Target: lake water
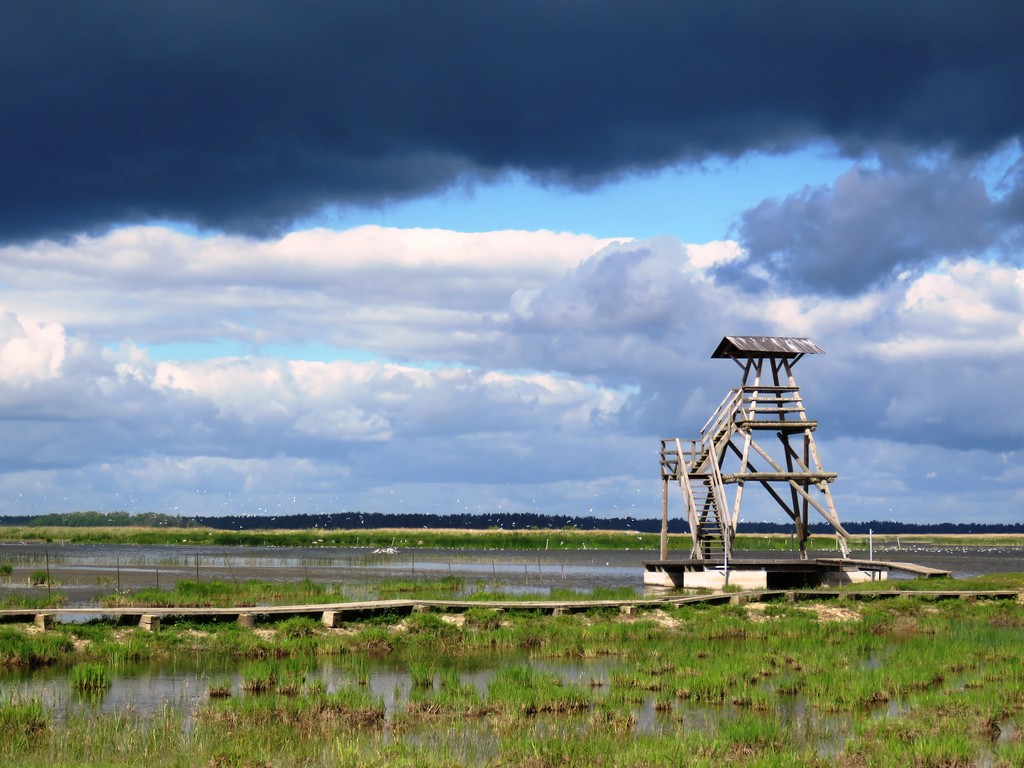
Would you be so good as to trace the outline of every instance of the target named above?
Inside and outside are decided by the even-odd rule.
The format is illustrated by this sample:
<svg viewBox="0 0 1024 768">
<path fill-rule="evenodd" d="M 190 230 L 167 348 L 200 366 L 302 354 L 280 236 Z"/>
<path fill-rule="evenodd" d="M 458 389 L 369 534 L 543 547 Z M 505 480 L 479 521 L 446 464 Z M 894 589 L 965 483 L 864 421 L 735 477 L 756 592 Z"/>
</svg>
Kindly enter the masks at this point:
<svg viewBox="0 0 1024 768">
<path fill-rule="evenodd" d="M 521 551 L 416 549 L 380 555 L 367 548 L 263 548 L 0 543 L 0 562 L 13 564 L 13 575 L 0 578 L 0 594 L 43 595 L 47 588 L 28 586 L 29 575 L 47 568 L 72 605 L 87 606 L 100 594 L 155 585 L 168 590 L 179 579 L 294 581 L 305 578 L 332 585 L 347 599 L 376 596 L 372 587 L 383 579 L 436 579 L 450 575 L 462 578 L 470 591 L 481 583 L 489 588 L 543 592 L 557 586 L 586 592 L 597 587 L 631 587 L 643 593 L 643 561 L 657 559 L 657 553 L 649 550 L 604 551 L 574 550 Z M 85 712 L 133 712 L 146 719 L 169 707 L 181 713 L 188 728 L 196 708 L 207 701 L 210 684 L 227 684 L 240 696 L 245 663 L 212 658 L 174 665 L 145 664 L 119 668 L 110 688 L 97 698 L 81 697 L 72 691 L 65 670 L 0 671 L 0 698 L 39 698 L 58 718 Z M 1024 572 L 1024 547 L 945 547 L 916 545 L 875 549 L 875 559 L 903 560 L 950 570 L 959 578 L 997 572 Z M 852 725 L 846 718 L 825 715 L 803 706 L 799 696 L 785 702 L 776 716 L 799 726 L 824 754 L 837 750 L 850 734 Z M 707 727 L 734 712 L 734 707 L 708 708 L 674 701 L 671 713 L 655 710 L 653 697 L 636 704 L 637 729 L 649 732 L 664 728 Z M 383 698 L 388 718 L 403 708 L 413 686 L 409 670 L 383 660 L 373 662 L 368 687 Z M 619 662 L 613 658 L 572 663 L 532 661 L 560 675 L 566 683 L 588 685 L 592 680 L 606 683 Z M 330 691 L 352 682 L 352 673 L 340 659 L 310 661 L 307 680 L 322 680 Z M 497 666 L 467 667 L 460 662 L 460 678 L 484 692 Z M 878 711 L 884 716 L 893 706 L 891 702 Z M 854 552 L 854 556 L 867 558 L 868 552 Z M 506 657 L 494 665 L 517 661 Z"/>
<path fill-rule="evenodd" d="M 144 587 L 172 588 L 179 579 L 197 580 L 295 582 L 305 578 L 332 586 L 349 600 L 377 596 L 374 588 L 383 579 L 440 579 L 448 576 L 461 577 L 470 591 L 483 582 L 490 588 L 542 591 L 556 586 L 587 591 L 597 587 L 633 586 L 642 591 L 642 560 L 657 558 L 657 553 L 648 551 L 552 550 L 542 551 L 447 549 L 400 549 L 394 554 L 375 554 L 373 549 L 354 547 L 223 547 L 0 543 L 0 561 L 12 564 L 15 572 L 6 581 L 0 576 L 0 590 L 18 590 L 20 594 L 44 595 L 46 587 L 29 587 L 29 575 L 48 569 L 55 587 L 68 596 L 70 606 L 89 606 L 97 596 L 116 590 L 134 590 Z"/>
<path fill-rule="evenodd" d="M 468 591 L 480 584 L 510 591 L 545 591 L 557 586 L 586 592 L 598 587 L 631 587 L 643 593 L 643 561 L 659 559 L 653 550 L 567 550 L 399 549 L 395 554 L 376 554 L 368 547 L 224 547 L 61 544 L 57 543 L 0 543 L 0 563 L 10 563 L 15 571 L 8 577 L 0 577 L 0 595 L 9 591 L 35 596 L 45 595 L 47 587 L 29 586 L 29 576 L 48 569 L 56 589 L 68 595 L 69 606 L 90 606 L 99 594 L 150 587 L 169 589 L 180 579 L 239 581 L 256 579 L 273 582 L 294 582 L 305 578 L 332 586 L 349 600 L 376 596 L 373 587 L 383 579 L 438 579 L 448 576 L 463 578 Z M 907 545 L 875 548 L 875 559 L 909 561 L 951 571 L 958 578 L 1001 572 L 1024 572 L 1024 547 L 988 547 Z M 852 556 L 866 559 L 869 553 L 856 550 Z M 674 551 L 669 557 L 685 557 L 687 553 Z"/>
</svg>

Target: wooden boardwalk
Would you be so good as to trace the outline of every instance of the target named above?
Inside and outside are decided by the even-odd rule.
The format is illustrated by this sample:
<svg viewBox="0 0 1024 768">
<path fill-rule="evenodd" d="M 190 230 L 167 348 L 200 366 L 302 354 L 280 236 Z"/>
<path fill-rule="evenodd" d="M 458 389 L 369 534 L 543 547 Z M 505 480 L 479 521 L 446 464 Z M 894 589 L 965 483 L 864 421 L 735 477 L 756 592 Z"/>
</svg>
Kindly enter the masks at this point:
<svg viewBox="0 0 1024 768">
<path fill-rule="evenodd" d="M 0 610 L 0 623 L 32 623 L 44 630 L 60 619 L 70 620 L 111 619 L 153 630 L 159 629 L 161 622 L 195 619 L 235 621 L 247 626 L 298 616 L 318 618 L 325 626 L 336 627 L 348 621 L 357 621 L 383 613 L 406 614 L 421 612 L 461 612 L 474 608 L 508 611 L 532 611 L 555 614 L 562 614 L 599 609 L 616 610 L 629 616 L 641 610 L 701 603 L 705 604 L 742 603 L 774 601 L 872 600 L 911 597 L 938 600 L 1014 600 L 1024 603 L 1024 594 L 1013 590 L 973 591 L 943 590 L 896 590 L 846 591 L 810 590 L 763 590 L 621 600 L 542 601 L 408 600 L 384 600 L 322 604 L 223 607 L 90 607 Z"/>
<path fill-rule="evenodd" d="M 951 576 L 951 571 L 905 562 L 827 557 L 800 559 L 789 557 L 744 557 L 729 559 L 728 571 L 732 576 L 734 585 L 746 589 L 786 590 L 833 586 L 856 581 L 874 580 L 877 574 L 886 579 L 889 572 L 894 571 L 930 578 Z M 675 560 L 644 561 L 644 584 L 652 586 L 720 589 L 724 579 L 724 559 L 714 560 L 690 558 Z M 858 573 L 864 578 L 855 578 Z"/>
<path fill-rule="evenodd" d="M 815 559 L 821 563 L 840 566 L 847 565 L 855 565 L 864 570 L 894 570 L 931 578 L 946 577 L 951 576 L 951 571 L 939 569 L 908 562 L 838 558 L 819 558 Z"/>
</svg>

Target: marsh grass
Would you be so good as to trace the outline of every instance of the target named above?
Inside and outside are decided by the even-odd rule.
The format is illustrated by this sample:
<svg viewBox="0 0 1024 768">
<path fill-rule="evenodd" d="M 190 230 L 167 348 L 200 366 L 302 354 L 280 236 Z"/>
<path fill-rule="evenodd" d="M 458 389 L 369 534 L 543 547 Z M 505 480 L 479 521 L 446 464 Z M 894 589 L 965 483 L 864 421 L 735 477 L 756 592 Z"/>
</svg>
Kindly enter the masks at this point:
<svg viewBox="0 0 1024 768">
<path fill-rule="evenodd" d="M 69 673 L 69 680 L 72 691 L 76 693 L 91 697 L 98 697 L 107 691 L 111 685 L 111 672 L 104 664 L 86 662 L 72 667 Z"/>
<path fill-rule="evenodd" d="M 220 680 L 209 683 L 207 690 L 207 696 L 212 699 L 228 698 L 232 696 L 232 686 L 229 681 Z"/>
<path fill-rule="evenodd" d="M 478 717 L 488 713 L 488 708 L 476 687 L 461 681 L 458 671 L 454 669 L 445 669 L 438 674 L 438 686 L 434 688 L 432 675 L 429 685 L 416 685 L 414 675 L 413 684 L 405 710 L 406 718 L 412 722 L 421 717 Z"/>
<path fill-rule="evenodd" d="M 13 698 L 5 703 L 0 703 L 0 741 L 24 746 L 30 744 L 48 729 L 50 722 L 50 714 L 38 699 L 19 700 Z"/>
<path fill-rule="evenodd" d="M 847 585 L 838 588 L 839 591 L 848 592 L 920 591 L 1004 591 L 1009 590 L 1024 591 L 1024 573 L 994 573 L 965 578 L 939 577 L 920 577 L 904 580 L 886 580 Z"/>
<path fill-rule="evenodd" d="M 308 617 L 300 616 L 296 616 L 279 621 L 276 625 L 276 631 L 280 637 L 294 640 L 314 637 L 323 634 L 323 625 L 315 619 Z"/>
<path fill-rule="evenodd" d="M 373 548 L 394 546 L 401 550 L 421 548 L 520 550 L 659 550 L 660 534 L 623 531 L 562 529 L 502 530 L 498 529 L 470 530 L 380 529 L 356 530 L 270 530 L 228 531 L 195 526 L 176 528 L 152 528 L 140 526 L 92 526 L 88 527 L 34 526 L 0 527 L 0 537 L 7 540 L 156 545 L 269 546 L 282 547 L 356 547 Z M 783 534 L 740 534 L 734 543 L 738 549 L 753 551 L 789 551 L 792 547 L 791 536 Z M 690 534 L 670 534 L 669 539 L 671 550 L 689 550 Z M 814 547 L 831 550 L 835 548 L 834 536 L 814 536 Z M 983 543 L 991 543 L 991 537 L 986 537 Z"/>
<path fill-rule="evenodd" d="M 363 726 L 377 726 L 383 722 L 385 710 L 382 698 L 361 687 L 344 686 L 330 694 L 320 687 L 290 695 L 270 694 L 207 702 L 197 713 L 197 720 L 204 724 L 217 723 L 231 727 L 244 724 L 249 727 L 277 724 L 289 725 L 303 734 L 324 734 L 343 724 Z"/>
<path fill-rule="evenodd" d="M 14 626 L 0 626 L 0 667 L 25 668 L 33 668 L 51 665 L 71 658 L 75 651 L 74 641 L 66 634 L 61 632 L 53 632 L 30 634 L 23 628 Z"/>
<path fill-rule="evenodd" d="M 501 611 L 489 608 L 470 608 L 463 613 L 465 627 L 471 630 L 484 631 L 491 631 L 500 627 L 503 615 Z"/>
<path fill-rule="evenodd" d="M 258 661 L 248 665 L 243 669 L 241 689 L 247 693 L 253 694 L 264 693 L 274 690 L 277 684 L 279 668 L 275 662 L 269 661 Z"/>
<path fill-rule="evenodd" d="M 436 673 L 436 669 L 431 663 L 415 661 L 409 664 L 409 672 L 411 680 L 411 685 L 415 688 L 433 688 Z"/>
<path fill-rule="evenodd" d="M 371 673 L 373 666 L 369 657 L 364 654 L 354 654 L 343 657 L 340 669 L 350 682 L 358 686 L 368 686 L 370 681 Z"/>
<path fill-rule="evenodd" d="M 557 674 L 542 671 L 526 665 L 513 665 L 499 669 L 488 684 L 487 697 L 488 704 L 493 710 L 508 716 L 515 717 L 540 713 L 570 713 L 588 709 L 592 706 L 591 693 L 581 685 L 566 685 Z"/>
<path fill-rule="evenodd" d="M 917 597 L 843 602 L 845 621 L 829 616 L 836 603 L 769 604 L 755 611 L 746 606 L 681 606 L 638 617 L 581 613 L 553 617 L 532 611 L 470 609 L 461 628 L 434 613 L 394 617 L 393 625 L 367 622 L 338 633 L 304 618 L 259 634 L 231 625 L 172 627 L 153 634 L 98 624 L 32 635 L 11 627 L 0 627 L 0 651 L 19 659 L 38 658 L 43 643 L 56 643 L 49 652 L 55 663 L 116 658 L 115 644 L 132 649 L 127 655 L 181 660 L 216 651 L 242 660 L 245 695 L 203 704 L 189 737 L 168 738 L 180 761 L 203 764 L 408 765 L 554 765 L 915 766 L 1019 766 L 1024 738 L 1024 606 L 1014 601 L 938 601 Z M 1 764 L 70 764 L 84 750 L 55 743 L 52 725 L 33 739 L 0 746 Z M 395 725 L 387 740 L 380 737 L 383 706 L 368 684 L 376 669 L 407 670 L 410 677 L 395 699 Z M 342 684 L 335 694 L 311 673 L 320 648 L 335 656 L 328 664 Z M 144 723 L 122 718 L 128 740 L 145 753 Z M 459 672 L 480 667 L 493 671 L 483 693 Z M 687 724 L 693 711 L 708 719 L 701 730 Z M 467 721 L 479 745 L 465 744 Z M 780 713 L 807 712 L 806 720 Z M 109 764 L 133 764 L 115 756 Z"/>
<path fill-rule="evenodd" d="M 99 602 L 106 607 L 235 607 L 274 604 L 311 604 L 340 601 L 338 595 L 329 593 L 324 585 L 305 579 L 297 582 L 267 582 L 259 580 L 248 580 L 238 583 L 231 583 L 218 580 L 203 581 L 183 580 L 177 582 L 173 590 L 158 590 L 154 588 L 144 588 L 130 594 L 117 593 L 105 596 Z"/>
<path fill-rule="evenodd" d="M 421 599 L 440 599 L 449 598 L 454 594 L 460 592 L 464 587 L 464 579 L 460 577 L 450 576 L 435 580 L 386 579 L 378 583 L 374 588 L 380 599 L 388 599 L 405 596 L 414 596 Z"/>
<path fill-rule="evenodd" d="M 19 541 L 61 541 L 71 543 L 93 543 L 174 545 L 333 547 L 464 548 L 490 549 L 551 550 L 582 549 L 659 550 L 660 534 L 623 531 L 588 531 L 569 528 L 554 530 L 436 530 L 414 529 L 326 530 L 269 530 L 227 531 L 194 525 L 186 527 L 108 526 L 0 526 L 0 539 Z M 878 534 L 873 537 L 875 546 L 918 544 L 945 546 L 1022 546 L 1024 542 L 1022 535 L 914 535 Z M 741 534 L 736 537 L 735 548 L 745 551 L 790 551 L 794 548 L 791 534 Z M 816 534 L 811 537 L 810 547 L 819 550 L 835 550 L 835 536 Z M 671 550 L 690 550 L 690 534 L 670 534 L 669 541 Z M 868 536 L 854 535 L 855 549 L 868 550 Z"/>
</svg>

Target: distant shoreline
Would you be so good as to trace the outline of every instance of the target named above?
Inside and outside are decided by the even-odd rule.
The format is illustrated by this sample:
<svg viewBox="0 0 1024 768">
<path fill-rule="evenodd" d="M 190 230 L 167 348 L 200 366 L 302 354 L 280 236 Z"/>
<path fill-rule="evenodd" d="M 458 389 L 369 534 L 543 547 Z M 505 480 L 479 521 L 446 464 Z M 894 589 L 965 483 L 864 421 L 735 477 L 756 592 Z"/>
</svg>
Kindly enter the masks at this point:
<svg viewBox="0 0 1024 768">
<path fill-rule="evenodd" d="M 0 516 L 0 528 L 19 527 L 91 528 L 102 527 L 132 527 L 158 529 L 178 529 L 203 528 L 228 532 L 251 531 L 339 531 L 428 530 L 442 532 L 502 531 L 511 533 L 527 531 L 600 532 L 634 534 L 661 534 L 661 518 L 561 516 L 534 513 L 454 514 L 343 512 L 309 514 L 201 516 L 171 515 L 155 512 L 142 513 L 82 511 L 78 512 L 20 516 Z M 939 523 L 921 524 L 876 520 L 864 522 L 843 521 L 844 528 L 852 535 L 897 536 L 939 535 L 946 536 L 1024 536 L 1024 523 Z M 743 521 L 738 529 L 741 535 L 790 535 L 793 531 L 792 523 Z M 669 534 L 689 535 L 689 528 L 685 516 L 676 515 L 669 519 Z M 830 524 L 822 522 L 809 525 L 811 535 L 817 537 L 834 533 Z"/>
<path fill-rule="evenodd" d="M 493 549 L 548 550 L 596 549 L 605 550 L 658 550 L 660 534 L 618 530 L 540 529 L 521 529 L 387 528 L 347 530 L 301 529 L 269 529 L 227 530 L 197 525 L 182 527 L 130 525 L 112 526 L 80 526 L 0 525 L 0 542 L 71 544 L 120 544 L 152 546 L 329 547 L 395 547 L 403 549 Z M 870 541 L 875 548 L 904 549 L 925 546 L 1024 546 L 1024 533 L 923 533 L 912 531 L 894 533 L 852 534 L 854 549 L 867 549 Z M 789 532 L 750 533 L 744 530 L 736 537 L 736 549 L 742 551 L 790 551 L 792 542 Z M 809 543 L 810 550 L 830 550 L 836 548 L 833 534 L 813 534 Z M 690 546 L 690 533 L 672 533 L 669 538 L 673 549 L 684 550 Z"/>
</svg>

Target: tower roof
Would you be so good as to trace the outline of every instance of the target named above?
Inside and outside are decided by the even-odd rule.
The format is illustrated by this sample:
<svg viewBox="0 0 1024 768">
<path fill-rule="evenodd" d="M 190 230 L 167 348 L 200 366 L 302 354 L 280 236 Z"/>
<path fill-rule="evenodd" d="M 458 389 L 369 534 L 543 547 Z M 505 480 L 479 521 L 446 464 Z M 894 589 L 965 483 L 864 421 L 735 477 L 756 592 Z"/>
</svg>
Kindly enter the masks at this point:
<svg viewBox="0 0 1024 768">
<path fill-rule="evenodd" d="M 809 338 L 760 336 L 727 336 L 722 339 L 711 358 L 744 358 L 757 357 L 780 358 L 795 358 L 807 354 L 819 354 L 825 352 Z"/>
</svg>

